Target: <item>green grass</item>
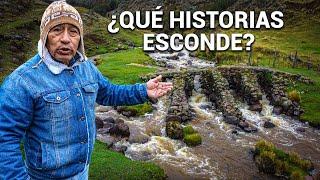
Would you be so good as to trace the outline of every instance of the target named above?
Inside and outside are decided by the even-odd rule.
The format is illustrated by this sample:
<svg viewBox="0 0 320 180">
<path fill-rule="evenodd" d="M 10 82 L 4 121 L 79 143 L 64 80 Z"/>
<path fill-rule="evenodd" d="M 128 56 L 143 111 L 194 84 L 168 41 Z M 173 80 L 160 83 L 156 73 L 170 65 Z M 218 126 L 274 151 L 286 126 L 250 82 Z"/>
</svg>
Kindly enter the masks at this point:
<svg viewBox="0 0 320 180">
<path fill-rule="evenodd" d="M 306 76 L 315 81 L 315 84 L 313 85 L 306 84 L 302 83 L 292 84 L 292 87 L 289 87 L 288 90 L 295 89 L 299 91 L 300 93 L 301 98 L 301 102 L 300 102 L 302 107 L 305 111 L 301 118 L 302 121 L 306 121 L 310 123 L 311 125 L 319 127 L 320 125 L 320 119 L 319 115 L 320 111 L 319 106 L 320 108 L 320 75 L 319 73 L 314 71 L 301 68 L 291 69 L 293 68 L 280 67 L 282 68 L 278 68 L 283 71 Z"/>
<path fill-rule="evenodd" d="M 137 112 L 137 114 L 135 115 L 139 116 L 143 115 L 147 113 L 151 113 L 153 109 L 150 103 L 151 102 L 147 102 L 143 104 L 141 104 L 130 106 L 125 106 L 124 109 L 126 111 L 130 111 Z"/>
<path fill-rule="evenodd" d="M 102 60 L 98 67 L 102 74 L 110 79 L 113 83 L 122 84 L 130 84 L 138 82 L 141 82 L 140 76 L 144 74 L 150 73 L 155 71 L 155 68 L 143 67 L 130 64 L 132 63 L 146 65 L 153 63 L 152 59 L 143 52 L 141 48 L 135 48 L 137 49 L 132 49 L 110 53 L 101 56 Z"/>
<path fill-rule="evenodd" d="M 98 66 L 98 68 L 101 72 L 106 77 L 116 84 L 133 84 L 141 81 L 140 76 L 144 76 L 142 75 L 153 72 L 157 69 L 154 68 L 144 67 L 133 65 L 131 63 L 146 65 L 153 64 L 152 59 L 143 52 L 139 47 L 135 49 L 130 49 L 106 54 L 101 56 L 101 62 Z M 144 103 L 144 104 L 132 106 L 127 106 L 126 109 L 131 110 L 137 111 L 137 115 L 142 115 L 152 111 L 151 103 Z"/>
<path fill-rule="evenodd" d="M 152 163 L 136 161 L 131 160 L 119 153 L 108 150 L 104 144 L 98 141 L 95 144 L 95 148 L 92 157 L 92 161 L 90 165 L 89 174 L 89 179 L 100 179 L 98 180 L 105 179 L 147 179 L 145 180 L 154 179 L 164 179 L 165 175 L 164 171 L 160 168 Z"/>
</svg>

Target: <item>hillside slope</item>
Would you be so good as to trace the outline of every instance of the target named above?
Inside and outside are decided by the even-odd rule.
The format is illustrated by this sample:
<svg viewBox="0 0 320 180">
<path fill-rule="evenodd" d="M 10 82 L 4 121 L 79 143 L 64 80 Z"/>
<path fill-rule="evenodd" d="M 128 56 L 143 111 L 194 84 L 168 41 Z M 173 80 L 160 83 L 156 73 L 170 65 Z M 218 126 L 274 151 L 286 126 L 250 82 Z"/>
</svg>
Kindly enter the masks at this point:
<svg viewBox="0 0 320 180">
<path fill-rule="evenodd" d="M 44 11 L 49 4 L 38 0 L 30 0 L 26 1 L 18 0 L 13 0 L 9 1 L 0 1 L 0 71 L 0 82 L 2 82 L 4 77 L 14 70 L 18 66 L 37 53 L 37 43 L 39 39 L 41 18 Z M 84 37 L 86 53 L 88 57 L 109 52 L 113 52 L 119 50 L 128 49 L 129 47 L 140 46 L 142 45 L 142 32 L 138 31 L 127 31 L 123 30 L 115 35 L 109 34 L 107 30 L 108 19 L 96 13 L 91 12 L 87 9 L 82 7 L 77 7 L 77 9 L 80 13 L 84 22 Z"/>
</svg>

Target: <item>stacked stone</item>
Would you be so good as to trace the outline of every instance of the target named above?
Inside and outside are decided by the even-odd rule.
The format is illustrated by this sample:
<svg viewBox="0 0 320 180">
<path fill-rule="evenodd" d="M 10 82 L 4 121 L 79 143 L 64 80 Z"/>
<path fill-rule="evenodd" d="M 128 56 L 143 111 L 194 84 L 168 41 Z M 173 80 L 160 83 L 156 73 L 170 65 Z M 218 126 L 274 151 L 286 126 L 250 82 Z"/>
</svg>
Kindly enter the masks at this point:
<svg viewBox="0 0 320 180">
<path fill-rule="evenodd" d="M 242 100 L 247 102 L 250 107 L 250 110 L 261 112 L 262 108 L 260 101 L 262 98 L 262 92 L 261 92 L 259 84 L 257 82 L 257 78 L 255 73 L 251 70 L 246 68 L 238 67 L 234 67 L 230 68 L 220 68 L 219 70 L 228 81 L 229 83 L 229 87 L 236 92 L 238 96 L 242 98 Z"/>
<path fill-rule="evenodd" d="M 173 79 L 173 83 L 174 87 L 171 94 L 170 99 L 170 105 L 166 119 L 168 123 L 168 121 L 172 121 L 185 122 L 192 119 L 192 114 L 191 116 L 190 108 L 188 102 L 188 97 L 185 90 L 185 87 L 191 85 L 186 85 L 185 77 L 181 76 L 175 76 Z"/>
<path fill-rule="evenodd" d="M 246 71 L 241 74 L 241 82 L 240 84 L 241 94 L 244 99 L 248 104 L 251 107 L 248 109 L 255 111 L 261 112 L 262 108 L 260 101 L 262 98 L 262 94 L 256 75 L 250 71 Z"/>
<path fill-rule="evenodd" d="M 271 90 L 272 92 L 271 97 L 272 97 L 271 101 L 274 106 L 274 108 L 273 112 L 276 114 L 285 114 L 289 116 L 294 117 L 299 119 L 303 111 L 302 110 L 298 102 L 294 102 L 292 101 L 287 97 L 286 90 L 289 84 L 288 79 L 284 78 L 281 76 L 276 72 L 275 72 L 272 77 L 272 86 Z"/>
<path fill-rule="evenodd" d="M 188 121 L 192 119 L 192 115 L 190 109 L 188 101 L 188 95 L 186 94 L 190 93 L 188 90 L 189 88 L 192 94 L 193 85 L 189 84 L 192 78 L 190 78 L 190 77 L 186 79 L 187 76 L 183 75 L 177 75 L 173 77 L 173 83 L 174 87 L 170 96 L 170 104 L 166 118 L 166 132 L 167 136 L 173 139 L 182 139 L 183 137 L 183 129 L 181 123 L 184 122 Z"/>
<path fill-rule="evenodd" d="M 230 124 L 239 125 L 239 123 L 242 118 L 242 114 L 235 104 L 235 100 L 231 93 L 229 88 L 229 84 L 226 78 L 224 78 L 220 72 L 216 70 L 211 70 L 213 71 L 208 70 L 210 71 L 205 71 L 202 75 L 203 78 L 201 84 L 203 85 L 204 93 L 208 96 L 210 101 L 216 104 L 216 107 L 223 112 L 225 122 Z"/>
<path fill-rule="evenodd" d="M 271 102 L 272 105 L 274 105 L 273 113 L 277 114 L 277 115 L 281 114 L 285 114 L 292 117 L 299 119 L 301 114 L 303 113 L 303 111 L 300 106 L 298 102 L 294 102 L 290 100 L 287 96 L 286 92 L 286 88 L 288 87 L 290 79 L 285 77 L 283 73 L 279 72 L 270 71 L 268 72 L 264 71 L 266 72 L 260 72 L 259 75 L 259 83 L 264 90 L 268 97 Z"/>
</svg>

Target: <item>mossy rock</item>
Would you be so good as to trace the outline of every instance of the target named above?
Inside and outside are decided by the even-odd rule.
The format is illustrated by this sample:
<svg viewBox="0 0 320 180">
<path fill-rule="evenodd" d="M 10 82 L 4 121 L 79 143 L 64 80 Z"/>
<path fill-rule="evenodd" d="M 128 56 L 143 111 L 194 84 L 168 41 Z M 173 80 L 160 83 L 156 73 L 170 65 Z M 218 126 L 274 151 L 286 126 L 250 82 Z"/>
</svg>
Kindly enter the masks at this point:
<svg viewBox="0 0 320 180">
<path fill-rule="evenodd" d="M 194 134 L 189 134 L 185 135 L 183 140 L 184 140 L 185 143 L 189 146 L 196 146 L 201 144 L 202 143 L 202 139 L 199 133 L 192 133 Z"/>
<path fill-rule="evenodd" d="M 181 124 L 179 123 L 181 122 L 175 121 L 170 121 L 168 122 L 167 122 L 166 126 L 166 130 L 167 136 L 173 139 L 182 139 L 183 137 L 183 129 Z"/>
<path fill-rule="evenodd" d="M 188 125 L 183 128 L 183 132 L 184 136 L 192 134 L 197 133 L 196 129 L 195 131 L 194 128 L 190 125 Z"/>
</svg>

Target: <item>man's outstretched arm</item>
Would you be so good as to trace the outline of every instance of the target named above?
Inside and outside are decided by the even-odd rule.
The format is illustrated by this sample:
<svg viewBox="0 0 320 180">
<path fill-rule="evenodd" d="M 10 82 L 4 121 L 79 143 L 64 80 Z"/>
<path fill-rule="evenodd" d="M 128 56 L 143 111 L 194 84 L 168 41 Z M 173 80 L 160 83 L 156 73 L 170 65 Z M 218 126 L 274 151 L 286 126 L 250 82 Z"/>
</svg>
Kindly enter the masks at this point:
<svg viewBox="0 0 320 180">
<path fill-rule="evenodd" d="M 97 103 L 103 105 L 113 106 L 122 105 L 130 105 L 139 104 L 143 103 L 149 99 L 155 100 L 160 97 L 168 93 L 172 88 L 172 83 L 168 82 L 161 82 L 162 77 L 160 76 L 157 77 L 148 81 L 147 83 L 130 85 L 117 85 L 113 84 L 105 77 L 104 77 L 96 67 L 94 67 L 98 74 L 98 80 L 99 87 L 97 99 Z"/>
</svg>

